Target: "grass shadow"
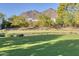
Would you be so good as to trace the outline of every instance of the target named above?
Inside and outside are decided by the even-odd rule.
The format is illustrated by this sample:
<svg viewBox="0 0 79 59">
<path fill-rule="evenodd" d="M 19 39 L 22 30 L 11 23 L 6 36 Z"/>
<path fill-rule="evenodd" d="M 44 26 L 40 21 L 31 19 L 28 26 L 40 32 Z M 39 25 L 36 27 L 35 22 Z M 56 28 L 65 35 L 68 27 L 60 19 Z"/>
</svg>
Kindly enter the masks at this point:
<svg viewBox="0 0 79 59">
<path fill-rule="evenodd" d="M 15 45 L 28 44 L 32 44 L 42 42 L 51 40 L 55 40 L 57 38 L 63 36 L 61 35 L 39 35 L 37 36 L 33 36 L 21 37 L 17 37 L 5 38 L 0 39 L 0 48 L 8 46 Z"/>
<path fill-rule="evenodd" d="M 26 48 L 24 49 L 17 49 L 6 51 L 4 51 L 0 52 L 0 55 L 4 55 L 15 56 L 79 56 L 79 40 L 75 40 L 69 39 L 71 40 L 65 40 L 59 41 L 54 44 L 50 43 L 47 43 L 42 45 L 38 45 L 31 47 L 27 49 Z"/>
</svg>

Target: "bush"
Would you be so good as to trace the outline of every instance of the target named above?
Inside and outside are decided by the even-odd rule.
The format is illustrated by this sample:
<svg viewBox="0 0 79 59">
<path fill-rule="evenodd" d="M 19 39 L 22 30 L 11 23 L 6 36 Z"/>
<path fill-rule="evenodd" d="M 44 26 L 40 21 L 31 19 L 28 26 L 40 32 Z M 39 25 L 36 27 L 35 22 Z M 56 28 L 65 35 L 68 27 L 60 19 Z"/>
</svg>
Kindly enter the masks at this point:
<svg viewBox="0 0 79 59">
<path fill-rule="evenodd" d="M 0 37 L 5 37 L 5 34 L 4 33 L 0 33 Z"/>
<path fill-rule="evenodd" d="M 25 34 L 19 34 L 16 36 L 21 37 L 25 36 L 23 35 Z"/>
</svg>

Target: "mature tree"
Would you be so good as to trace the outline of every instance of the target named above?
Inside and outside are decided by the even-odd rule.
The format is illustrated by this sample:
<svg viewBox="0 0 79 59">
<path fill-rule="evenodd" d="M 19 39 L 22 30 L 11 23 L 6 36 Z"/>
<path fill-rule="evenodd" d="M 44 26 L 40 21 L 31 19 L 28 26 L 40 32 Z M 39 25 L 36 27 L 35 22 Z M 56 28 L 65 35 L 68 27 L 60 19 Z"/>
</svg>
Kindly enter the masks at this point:
<svg viewBox="0 0 79 59">
<path fill-rule="evenodd" d="M 75 20 L 74 20 L 76 15 L 78 14 L 74 14 L 78 11 L 79 11 L 79 4 L 75 3 L 63 3 L 62 5 L 62 2 L 59 6 L 59 7 L 57 11 L 58 13 L 57 24 L 63 24 L 65 26 L 73 26 L 75 22 Z"/>
<path fill-rule="evenodd" d="M 75 27 L 79 27 L 79 12 L 77 12 L 74 14 L 75 16 L 74 20 L 75 22 L 74 21 Z"/>
<path fill-rule="evenodd" d="M 0 19 L 1 29 L 4 29 L 6 26 L 5 22 L 6 20 L 5 15 L 2 13 L 0 13 Z"/>
<path fill-rule="evenodd" d="M 15 27 L 21 27 L 28 26 L 28 22 L 26 21 L 24 17 L 20 16 L 14 16 L 11 18 L 11 22 L 12 24 L 11 25 Z"/>
<path fill-rule="evenodd" d="M 64 13 L 65 13 L 63 20 L 64 26 L 64 27 L 71 26 L 72 26 L 73 22 L 72 15 L 69 13 L 65 11 Z"/>
<path fill-rule="evenodd" d="M 2 13 L 0 13 L 0 18 L 2 21 L 5 17 L 6 16 Z"/>
<path fill-rule="evenodd" d="M 50 17 L 43 15 L 41 15 L 37 18 L 39 19 L 38 22 L 39 26 L 43 27 L 47 27 L 52 25 L 52 21 Z"/>
<path fill-rule="evenodd" d="M 3 20 L 2 27 L 3 28 L 10 28 L 11 27 L 11 23 L 9 21 Z"/>
<path fill-rule="evenodd" d="M 58 15 L 56 22 L 56 24 L 63 26 L 64 22 L 63 21 L 65 9 L 65 4 L 63 2 L 61 5 L 60 3 L 57 11 Z"/>
<path fill-rule="evenodd" d="M 79 15 L 78 17 L 79 13 L 79 4 L 77 3 L 71 3 L 73 4 L 69 4 L 67 7 L 67 11 L 68 11 L 70 15 L 69 19 L 70 17 L 71 19 L 72 26 L 76 25 L 79 26 L 79 22 L 78 24 L 79 20 Z"/>
</svg>

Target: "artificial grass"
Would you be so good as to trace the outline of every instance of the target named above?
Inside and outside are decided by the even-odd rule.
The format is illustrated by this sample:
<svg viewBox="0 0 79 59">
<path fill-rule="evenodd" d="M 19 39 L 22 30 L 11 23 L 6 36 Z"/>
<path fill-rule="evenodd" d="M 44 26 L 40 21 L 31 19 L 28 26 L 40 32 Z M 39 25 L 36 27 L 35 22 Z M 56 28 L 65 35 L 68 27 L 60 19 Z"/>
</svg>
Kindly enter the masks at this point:
<svg viewBox="0 0 79 59">
<path fill-rule="evenodd" d="M 40 35 L 34 36 L 20 37 L 14 37 L 4 38 L 0 38 L 0 55 L 3 56 L 64 56 L 62 55 L 67 56 L 76 56 L 74 55 L 79 56 L 79 35 L 75 34 L 70 34 L 72 35 Z"/>
</svg>

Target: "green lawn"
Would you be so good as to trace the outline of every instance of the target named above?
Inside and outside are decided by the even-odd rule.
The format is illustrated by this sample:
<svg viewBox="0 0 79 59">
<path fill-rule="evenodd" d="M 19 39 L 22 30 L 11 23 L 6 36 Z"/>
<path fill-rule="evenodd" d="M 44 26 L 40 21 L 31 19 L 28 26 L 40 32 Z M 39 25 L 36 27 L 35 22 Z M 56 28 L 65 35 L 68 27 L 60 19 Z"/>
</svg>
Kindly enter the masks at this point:
<svg viewBox="0 0 79 59">
<path fill-rule="evenodd" d="M 79 35 L 71 34 L 73 35 L 41 35 L 35 36 L 21 37 L 11 38 L 13 37 L 7 38 L 0 38 L 0 55 L 2 55 L 7 56 L 5 55 L 14 56 L 56 56 L 54 55 L 58 56 L 62 56 L 60 55 L 64 56 L 62 55 L 66 56 L 65 55 L 70 56 L 74 55 L 73 56 L 77 55 L 76 56 L 78 55 L 79 57 Z"/>
</svg>

